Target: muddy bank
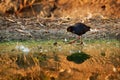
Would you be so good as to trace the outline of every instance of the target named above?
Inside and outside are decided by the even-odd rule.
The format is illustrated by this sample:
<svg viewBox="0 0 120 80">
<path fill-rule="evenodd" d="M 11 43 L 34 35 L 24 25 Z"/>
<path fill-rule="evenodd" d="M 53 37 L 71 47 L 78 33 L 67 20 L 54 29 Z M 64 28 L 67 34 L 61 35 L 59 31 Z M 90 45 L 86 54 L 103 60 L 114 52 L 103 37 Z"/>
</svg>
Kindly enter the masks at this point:
<svg viewBox="0 0 120 80">
<path fill-rule="evenodd" d="M 66 28 L 71 25 L 77 22 L 81 22 L 81 20 L 74 19 L 60 18 L 53 18 L 55 19 L 47 18 L 35 18 L 37 17 L 31 18 L 25 18 L 7 17 L 1 17 L 0 22 L 0 41 L 4 41 L 19 40 L 40 40 L 59 39 L 63 39 L 67 38 L 68 39 L 77 37 L 76 35 L 66 32 Z M 83 35 L 84 39 L 102 39 L 100 38 L 107 39 L 116 39 L 120 40 L 120 19 L 91 19 L 84 22 L 85 24 L 90 26 L 93 30 L 94 31 L 87 32 L 87 33 Z"/>
</svg>

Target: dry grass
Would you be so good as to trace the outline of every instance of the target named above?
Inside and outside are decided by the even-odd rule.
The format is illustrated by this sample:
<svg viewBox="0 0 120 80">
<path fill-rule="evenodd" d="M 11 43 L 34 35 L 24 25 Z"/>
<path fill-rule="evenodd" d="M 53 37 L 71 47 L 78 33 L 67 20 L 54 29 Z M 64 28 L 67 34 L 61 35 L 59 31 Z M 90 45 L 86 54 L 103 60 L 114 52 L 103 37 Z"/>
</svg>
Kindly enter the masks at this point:
<svg viewBox="0 0 120 80">
<path fill-rule="evenodd" d="M 38 15 L 42 17 L 54 17 L 52 16 L 59 17 L 57 16 L 62 17 L 66 17 L 66 16 L 70 18 L 84 18 L 85 20 L 93 17 L 99 17 L 103 19 L 112 18 L 118 18 L 120 17 L 119 4 L 120 3 L 119 0 L 114 0 L 116 1 L 110 0 L 104 0 L 106 1 L 100 0 L 75 0 L 77 1 L 61 0 L 58 1 L 54 0 L 1 0 L 0 3 L 0 14 L 4 14 L 3 15 L 6 13 L 10 14 L 12 13 L 16 13 L 18 16 L 25 17 L 37 16 Z"/>
<path fill-rule="evenodd" d="M 78 43 L 72 44 L 67 44 L 61 41 L 57 41 L 57 45 L 55 42 L 56 41 L 38 41 L 16 42 L 8 42 L 0 43 L 0 67 L 1 65 L 0 72 L 0 80 L 119 80 L 120 78 L 120 62 L 120 45 L 119 41 L 113 40 L 96 40 L 94 41 L 85 41 L 85 42 L 84 46 L 79 45 Z M 82 51 L 85 53 L 90 55 L 91 57 L 84 62 L 80 64 L 77 64 L 71 61 L 68 61 L 66 58 L 67 56 L 75 53 Z M 24 45 L 24 46 L 29 48 L 30 50 L 30 52 L 29 53 L 25 53 L 20 50 L 16 49 L 16 45 Z"/>
</svg>

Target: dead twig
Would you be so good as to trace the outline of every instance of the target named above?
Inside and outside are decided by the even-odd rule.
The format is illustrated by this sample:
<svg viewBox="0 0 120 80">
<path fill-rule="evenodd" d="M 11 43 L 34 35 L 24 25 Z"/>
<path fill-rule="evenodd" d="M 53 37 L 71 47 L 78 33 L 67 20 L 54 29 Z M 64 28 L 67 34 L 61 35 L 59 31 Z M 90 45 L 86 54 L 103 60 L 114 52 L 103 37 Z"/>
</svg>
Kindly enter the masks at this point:
<svg viewBox="0 0 120 80">
<path fill-rule="evenodd" d="M 12 23 L 17 22 L 15 20 L 5 17 L 5 21 L 6 20 L 10 22 L 14 22 Z"/>
</svg>

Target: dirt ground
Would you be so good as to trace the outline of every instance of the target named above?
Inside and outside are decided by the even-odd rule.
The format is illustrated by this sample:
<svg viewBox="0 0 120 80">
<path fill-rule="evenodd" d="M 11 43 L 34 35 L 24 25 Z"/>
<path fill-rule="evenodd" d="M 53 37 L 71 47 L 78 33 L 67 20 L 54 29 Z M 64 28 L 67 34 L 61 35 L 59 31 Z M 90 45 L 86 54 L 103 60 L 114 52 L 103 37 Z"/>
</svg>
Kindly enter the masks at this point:
<svg viewBox="0 0 120 80">
<path fill-rule="evenodd" d="M 40 40 L 45 39 L 43 40 L 56 39 L 63 39 L 68 38 L 66 39 L 78 37 L 76 35 L 66 32 L 66 28 L 69 26 L 74 24 L 78 22 L 82 22 L 83 21 L 79 19 L 75 19 L 59 18 L 53 18 L 55 19 L 47 18 L 35 18 L 37 17 L 29 18 L 25 18 L 7 17 L 0 17 L 0 41 L 4 41 L 19 40 Z M 87 33 L 83 35 L 84 39 L 116 39 L 120 40 L 120 19 L 91 19 L 84 21 L 85 24 L 91 27 L 92 30 L 93 28 L 93 31 L 87 32 Z"/>
</svg>

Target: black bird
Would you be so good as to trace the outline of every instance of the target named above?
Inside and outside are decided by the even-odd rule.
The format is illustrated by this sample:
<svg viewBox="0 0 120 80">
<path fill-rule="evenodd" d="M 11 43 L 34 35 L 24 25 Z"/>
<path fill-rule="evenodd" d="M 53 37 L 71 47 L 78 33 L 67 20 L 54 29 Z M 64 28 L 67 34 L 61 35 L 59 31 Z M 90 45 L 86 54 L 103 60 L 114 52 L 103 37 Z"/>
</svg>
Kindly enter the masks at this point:
<svg viewBox="0 0 120 80">
<path fill-rule="evenodd" d="M 90 27 L 82 23 L 76 23 L 76 24 L 68 27 L 67 30 L 67 31 L 75 34 L 78 35 L 78 39 L 75 40 L 69 43 L 73 43 L 77 40 L 80 39 L 82 35 L 86 33 L 88 31 L 90 31 Z M 81 45 L 83 43 L 81 38 Z"/>
</svg>

